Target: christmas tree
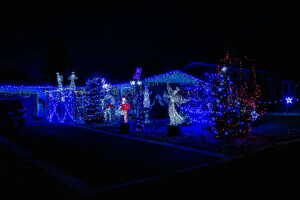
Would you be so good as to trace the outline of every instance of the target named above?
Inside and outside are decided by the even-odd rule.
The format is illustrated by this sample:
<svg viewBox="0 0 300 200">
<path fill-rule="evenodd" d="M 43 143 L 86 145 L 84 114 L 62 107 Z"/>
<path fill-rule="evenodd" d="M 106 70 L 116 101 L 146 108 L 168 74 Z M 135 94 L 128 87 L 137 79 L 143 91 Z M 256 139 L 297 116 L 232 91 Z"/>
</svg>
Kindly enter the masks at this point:
<svg viewBox="0 0 300 200">
<path fill-rule="evenodd" d="M 86 83 L 86 90 L 87 94 L 86 103 L 86 115 L 85 119 L 86 123 L 97 122 L 95 123 L 103 122 L 104 118 L 103 106 L 103 102 L 101 101 L 104 97 L 106 92 L 105 87 L 107 84 L 105 79 L 100 77 L 95 77 L 95 78 L 87 80 Z"/>
<path fill-rule="evenodd" d="M 216 77 L 213 82 L 212 93 L 213 91 L 213 104 L 211 117 L 213 122 L 211 128 L 216 137 L 221 138 L 230 138 L 237 136 L 245 135 L 251 131 L 252 124 L 256 120 L 257 116 L 262 116 L 265 110 L 258 107 L 257 101 L 261 94 L 260 87 L 257 81 L 253 60 L 249 59 L 245 57 L 241 59 L 235 58 L 230 58 L 228 51 L 225 58 L 221 60 L 221 64 L 218 68 L 218 72 Z M 238 78 L 233 82 L 231 75 L 231 68 L 238 69 Z M 250 73 L 245 76 L 245 67 Z M 253 118 L 255 113 L 255 119 Z"/>
<path fill-rule="evenodd" d="M 212 119 L 212 130 L 214 134 L 215 134 L 217 138 L 228 138 L 236 134 L 237 123 L 238 117 L 239 102 L 237 100 L 234 92 L 233 83 L 230 77 L 230 72 L 228 68 L 224 65 L 218 67 L 218 73 L 214 82 L 212 90 L 213 94 L 213 101 L 211 117 Z"/>
</svg>

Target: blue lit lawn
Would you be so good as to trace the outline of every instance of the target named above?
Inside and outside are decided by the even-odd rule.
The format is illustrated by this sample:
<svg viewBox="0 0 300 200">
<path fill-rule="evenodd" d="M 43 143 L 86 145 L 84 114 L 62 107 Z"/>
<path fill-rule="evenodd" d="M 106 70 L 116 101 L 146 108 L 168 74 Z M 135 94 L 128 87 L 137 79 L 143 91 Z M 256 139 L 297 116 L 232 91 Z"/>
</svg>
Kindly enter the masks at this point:
<svg viewBox="0 0 300 200">
<path fill-rule="evenodd" d="M 152 121 L 151 124 L 146 124 L 144 132 L 140 133 L 135 131 L 136 124 L 136 120 L 132 119 L 130 120 L 131 128 L 131 132 L 127 135 L 145 138 L 153 140 L 176 144 L 224 154 L 231 155 L 238 155 L 250 153 L 259 149 L 267 145 L 271 145 L 277 142 L 291 140 L 300 137 L 300 114 L 289 114 L 281 113 L 279 114 L 267 114 L 257 121 L 250 134 L 244 137 L 235 139 L 230 143 L 226 143 L 223 141 L 214 137 L 208 130 L 206 124 L 190 125 L 181 126 L 181 135 L 178 137 L 170 137 L 166 136 L 167 132 L 167 126 L 169 123 L 169 119 L 157 119 Z M 116 133 L 119 133 L 120 127 L 120 122 L 116 120 L 109 124 L 81 124 L 85 126 Z"/>
</svg>

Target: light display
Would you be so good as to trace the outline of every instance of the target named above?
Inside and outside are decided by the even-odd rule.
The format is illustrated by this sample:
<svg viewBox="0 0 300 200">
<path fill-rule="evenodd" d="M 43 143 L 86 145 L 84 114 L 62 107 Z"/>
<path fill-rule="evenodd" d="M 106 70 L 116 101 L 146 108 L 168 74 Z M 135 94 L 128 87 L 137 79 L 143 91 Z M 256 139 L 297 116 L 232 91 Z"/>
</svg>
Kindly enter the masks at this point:
<svg viewBox="0 0 300 200">
<path fill-rule="evenodd" d="M 252 121 L 258 120 L 256 119 L 260 116 L 259 115 L 254 109 L 252 112 L 251 110 Z"/>
<path fill-rule="evenodd" d="M 122 104 L 120 104 L 119 109 L 120 111 L 121 109 L 124 116 L 124 122 L 127 123 L 128 121 L 128 110 L 130 110 L 130 105 L 131 104 L 127 103 L 127 101 L 125 97 L 122 97 Z"/>
<path fill-rule="evenodd" d="M 153 101 L 150 107 L 152 108 L 152 107 L 156 104 L 157 100 L 160 106 L 164 106 L 164 104 L 163 99 L 158 93 L 153 100 Z"/>
<path fill-rule="evenodd" d="M 62 82 L 64 77 L 57 72 L 58 89 L 56 90 L 52 90 L 48 91 L 49 93 L 49 120 L 50 122 L 54 121 L 58 121 L 62 123 L 69 120 L 74 121 L 75 121 L 75 99 L 76 101 L 75 92 L 75 79 L 77 79 L 74 72 L 72 72 L 72 74 L 69 79 L 70 80 L 71 80 L 70 88 L 63 88 Z"/>
<path fill-rule="evenodd" d="M 286 97 L 286 103 L 288 104 L 292 104 L 292 102 L 293 98 L 291 97 Z"/>
<path fill-rule="evenodd" d="M 234 96 L 233 85 L 232 81 L 230 81 L 229 70 L 221 70 L 219 66 L 217 75 L 213 81 L 213 86 L 212 90 L 213 94 L 213 100 L 211 117 L 212 121 L 212 130 L 214 134 L 215 134 L 217 138 L 223 138 L 235 134 L 236 122 L 236 116 L 238 115 L 237 111 L 239 107 L 239 104 Z"/>
<path fill-rule="evenodd" d="M 58 121 L 62 123 L 68 121 L 74 121 L 75 119 L 75 110 L 74 106 L 75 96 L 74 91 L 68 88 L 66 89 L 49 91 L 49 120 L 50 122 L 54 121 Z"/>
<path fill-rule="evenodd" d="M 112 110 L 113 110 L 115 106 L 114 107 L 115 103 L 115 99 L 112 95 L 108 94 L 107 93 L 104 97 L 103 101 L 102 99 L 104 106 L 104 119 L 107 123 L 107 121 L 111 122 L 112 118 Z"/>
<path fill-rule="evenodd" d="M 141 67 L 137 67 L 136 70 L 136 71 L 133 77 L 134 80 L 141 80 L 142 76 L 142 68 Z M 141 83 L 137 83 L 140 85 L 141 85 Z"/>
<path fill-rule="evenodd" d="M 141 80 L 142 76 L 142 68 L 138 67 L 136 69 L 135 75 L 134 73 L 133 80 L 135 81 L 131 82 L 131 84 L 134 88 L 136 93 L 135 96 L 134 100 L 135 104 L 135 108 L 137 119 L 136 131 L 138 132 L 142 132 L 144 129 L 144 125 L 143 106 L 143 94 L 142 87 L 143 81 Z"/>
<path fill-rule="evenodd" d="M 75 90 L 76 89 L 75 84 L 75 80 L 79 78 L 77 76 L 76 78 L 75 72 L 71 72 L 71 74 L 68 79 L 69 80 L 71 80 L 70 84 L 70 88 L 73 90 Z"/>
<path fill-rule="evenodd" d="M 180 87 L 181 91 L 180 94 L 185 97 L 191 100 L 179 106 L 179 109 L 184 112 L 187 116 L 189 120 L 186 120 L 189 125 L 189 123 L 196 124 L 200 124 L 207 125 L 212 122 L 211 121 L 209 117 L 211 113 L 212 96 L 211 93 L 211 85 L 209 84 L 199 84 L 195 85 L 191 84 L 181 84 Z"/>
<path fill-rule="evenodd" d="M 145 85 L 144 93 L 144 97 L 143 104 L 144 108 L 150 108 L 151 104 L 150 103 L 150 97 L 151 91 L 149 94 L 149 90 L 147 85 Z"/>
<path fill-rule="evenodd" d="M 85 103 L 86 111 L 86 115 L 84 119 L 87 123 L 91 123 L 94 122 L 98 123 L 104 121 L 104 110 L 105 108 L 103 102 L 104 97 L 110 88 L 109 84 L 106 82 L 105 78 L 99 77 L 95 77 L 86 81 L 86 98 Z"/>
<path fill-rule="evenodd" d="M 178 93 L 180 89 L 177 86 L 175 90 L 173 90 L 167 83 L 167 92 L 168 93 L 164 92 L 164 98 L 169 100 L 169 107 L 168 109 L 170 121 L 170 125 L 176 126 L 181 124 L 185 121 L 184 117 L 180 116 L 177 111 L 175 107 L 175 105 L 179 106 L 184 103 L 188 102 L 190 100 L 185 99 L 177 93 Z"/>
<path fill-rule="evenodd" d="M 261 94 L 260 88 L 256 81 L 256 74 L 254 68 L 254 61 L 245 57 L 243 59 L 231 58 L 227 52 L 225 59 L 221 59 L 221 66 L 218 67 L 218 71 L 216 79 L 214 81 L 213 92 L 214 98 L 213 111 L 211 116 L 214 124 L 211 127 L 214 134 L 219 138 L 232 138 L 230 137 L 246 134 L 251 131 L 251 124 L 266 111 L 258 106 L 257 101 Z M 227 66 L 238 65 L 240 69 L 239 73 L 240 77 L 234 83 L 231 79 L 231 70 L 226 67 Z M 246 66 L 250 66 L 252 70 L 247 81 L 244 78 L 242 68 Z"/>
<path fill-rule="evenodd" d="M 151 108 L 150 100 L 150 96 L 151 92 L 149 92 L 148 85 L 145 85 L 144 94 L 144 99 L 143 103 L 144 109 L 143 107 L 144 111 L 144 121 L 146 124 L 150 123 L 149 114 L 149 112 Z"/>
<path fill-rule="evenodd" d="M 61 91 L 63 86 L 62 81 L 63 83 L 63 75 L 59 75 L 59 72 L 56 72 L 58 85 L 59 90 Z"/>
</svg>

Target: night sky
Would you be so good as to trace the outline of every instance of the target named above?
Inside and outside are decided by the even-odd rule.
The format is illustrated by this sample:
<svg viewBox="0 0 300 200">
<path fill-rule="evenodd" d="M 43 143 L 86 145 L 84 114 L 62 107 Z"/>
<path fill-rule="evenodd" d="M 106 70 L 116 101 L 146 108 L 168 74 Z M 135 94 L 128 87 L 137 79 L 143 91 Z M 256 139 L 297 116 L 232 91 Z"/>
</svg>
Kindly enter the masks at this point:
<svg viewBox="0 0 300 200">
<path fill-rule="evenodd" d="M 238 56 L 247 56 L 253 58 L 256 62 L 257 68 L 272 70 L 291 70 L 299 67 L 300 47 L 300 1 L 252 1 L 236 4 L 225 1 L 208 1 L 211 3 L 204 3 L 200 1 L 122 1 L 113 0 L 109 1 L 82 1 L 81 3 L 72 1 L 52 1 L 48 4 L 43 1 L 33 4 L 27 2 L 10 0 L 0 2 L 0 20 L 1 24 L 0 35 L 1 40 L 0 51 L 0 65 L 2 73 L 11 68 L 16 68 L 22 72 L 26 72 L 33 76 L 38 76 L 40 66 L 44 65 L 43 60 L 44 53 L 51 38 L 58 36 L 63 39 L 70 52 L 72 69 L 83 75 L 95 70 L 103 70 L 108 74 L 121 80 L 129 79 L 137 65 L 143 66 L 145 74 L 149 75 L 183 67 L 193 61 L 216 63 L 224 56 L 227 50 L 233 51 Z"/>
</svg>

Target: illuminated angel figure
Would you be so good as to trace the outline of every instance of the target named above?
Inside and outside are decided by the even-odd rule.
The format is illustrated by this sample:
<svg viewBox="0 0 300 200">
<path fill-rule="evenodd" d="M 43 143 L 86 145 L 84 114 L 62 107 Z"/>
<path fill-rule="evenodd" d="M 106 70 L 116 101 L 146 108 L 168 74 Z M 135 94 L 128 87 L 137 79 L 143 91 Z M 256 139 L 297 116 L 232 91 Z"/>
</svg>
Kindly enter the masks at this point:
<svg viewBox="0 0 300 200">
<path fill-rule="evenodd" d="M 57 72 L 56 75 L 57 75 L 57 79 L 59 90 L 63 90 L 62 89 L 63 75 L 59 75 L 59 72 Z"/>
<path fill-rule="evenodd" d="M 170 120 L 170 125 L 178 125 L 182 124 L 185 120 L 184 117 L 180 116 L 176 110 L 175 105 L 179 106 L 184 103 L 188 102 L 190 100 L 185 99 L 181 96 L 176 93 L 178 93 L 180 89 L 177 86 L 175 90 L 171 90 L 173 89 L 171 88 L 168 83 L 167 88 L 167 92 L 169 93 L 164 92 L 164 98 L 170 99 L 169 100 L 169 108 L 168 108 Z"/>
<path fill-rule="evenodd" d="M 69 76 L 68 80 L 71 80 L 70 84 L 70 88 L 73 90 L 75 90 L 75 80 L 79 78 L 77 76 L 76 78 L 75 72 L 71 72 L 73 73 Z"/>
</svg>

